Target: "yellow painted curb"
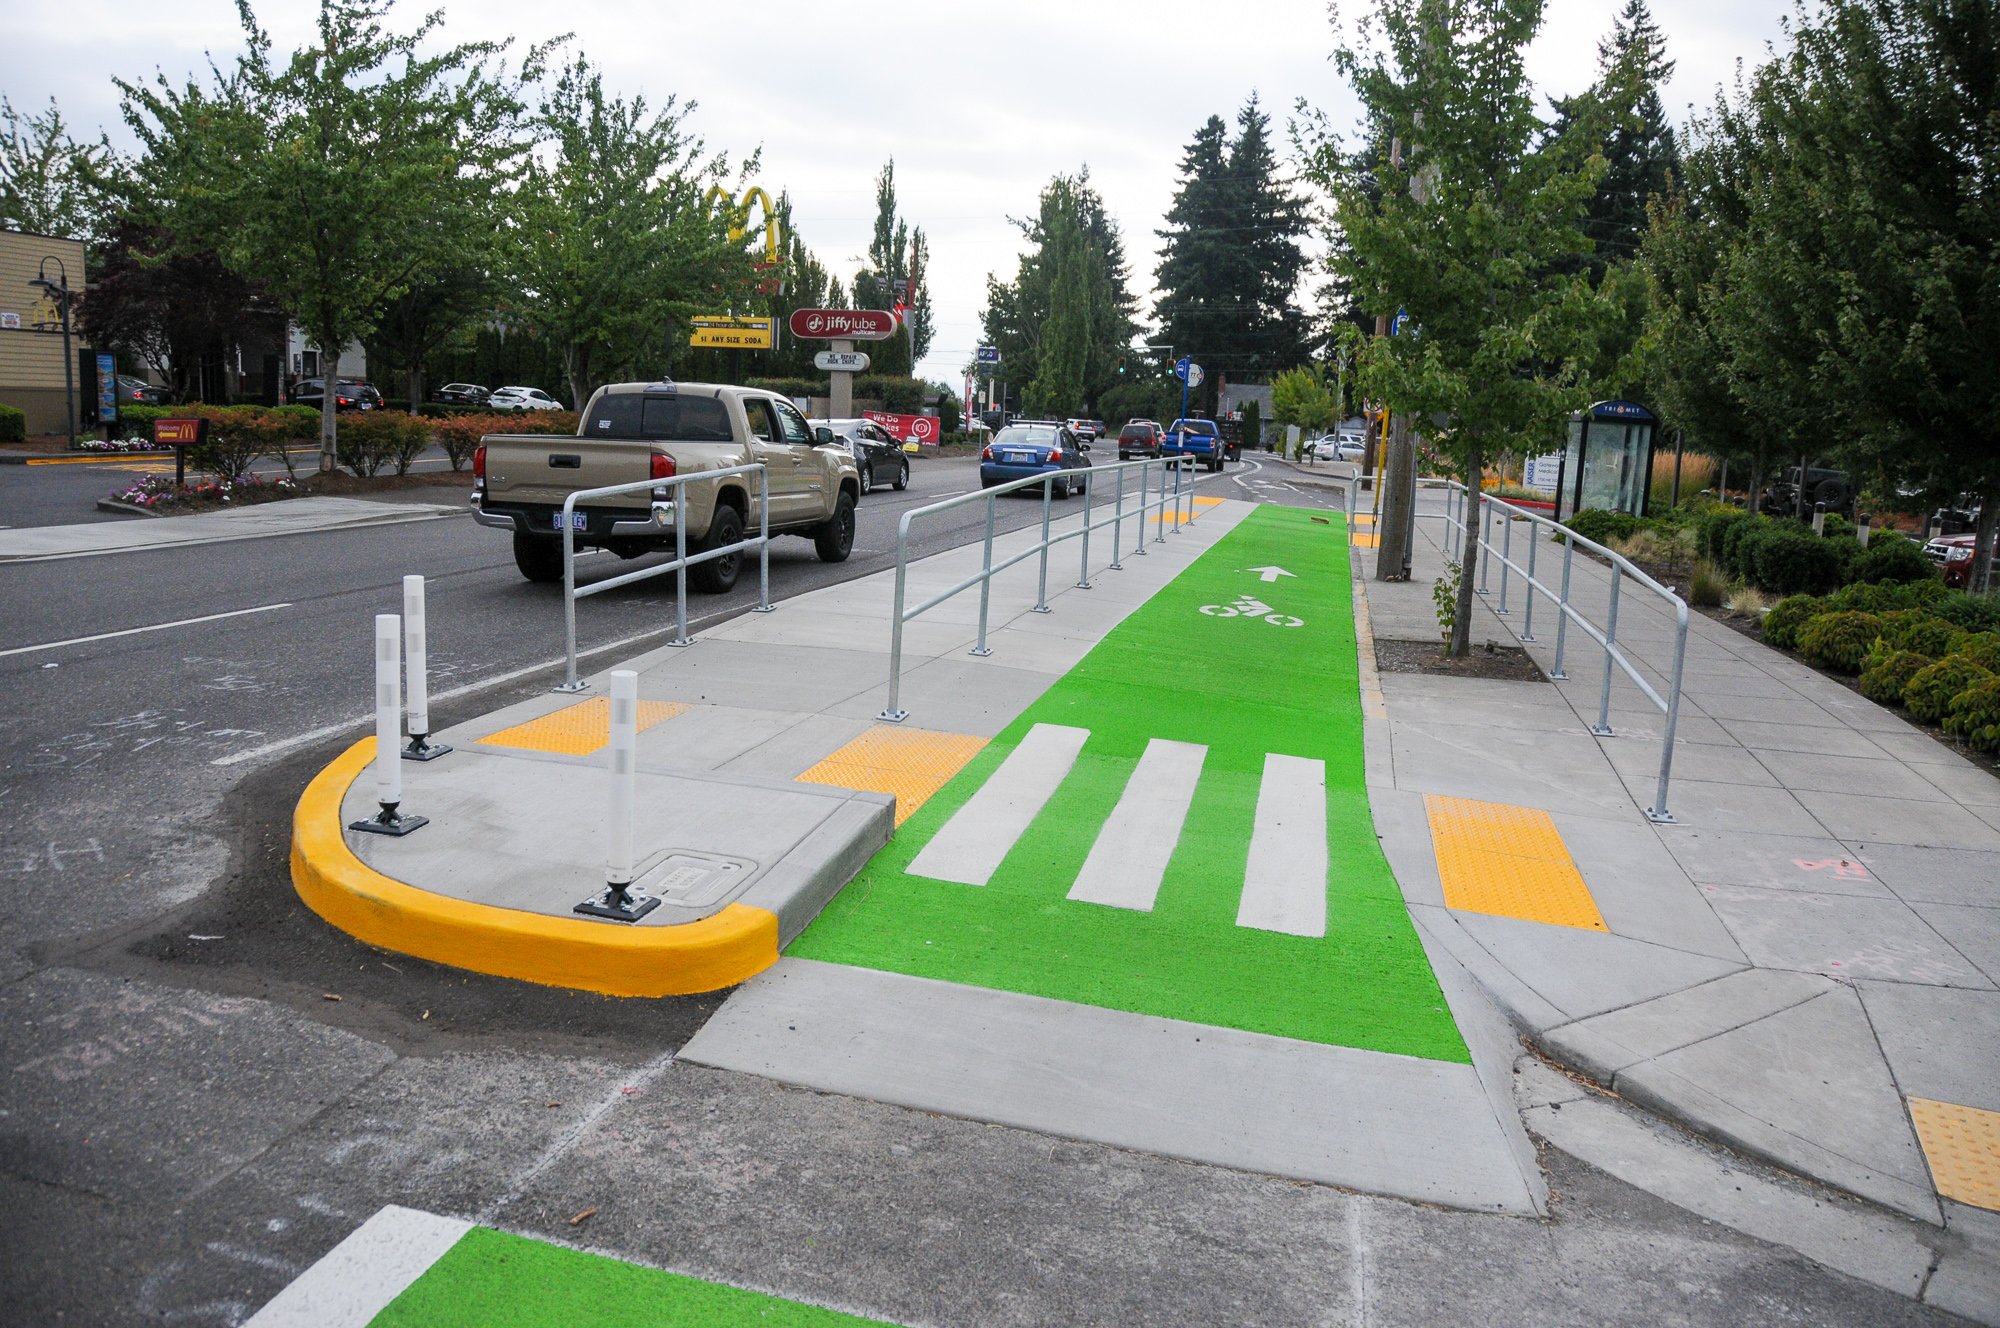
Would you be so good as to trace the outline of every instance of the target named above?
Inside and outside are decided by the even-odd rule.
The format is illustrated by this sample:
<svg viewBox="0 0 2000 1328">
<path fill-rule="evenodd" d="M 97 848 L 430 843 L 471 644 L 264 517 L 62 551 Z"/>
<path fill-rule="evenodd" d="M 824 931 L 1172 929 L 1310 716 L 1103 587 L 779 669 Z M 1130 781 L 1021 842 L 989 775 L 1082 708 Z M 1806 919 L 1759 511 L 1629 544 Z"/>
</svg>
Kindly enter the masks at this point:
<svg viewBox="0 0 2000 1328">
<path fill-rule="evenodd" d="M 467 970 L 547 985 L 621 996 L 660 996 L 707 992 L 734 985 L 773 965 L 779 956 L 779 923 L 775 913 L 738 902 L 699 922 L 663 927 L 630 926 L 543 915 L 479 904 L 435 894 L 389 878 L 360 861 L 345 841 L 341 805 L 347 789 L 374 759 L 373 737 L 356 743 L 308 783 L 295 812 L 291 860 L 294 888 L 308 907 L 333 926 L 370 945 Z"/>
</svg>

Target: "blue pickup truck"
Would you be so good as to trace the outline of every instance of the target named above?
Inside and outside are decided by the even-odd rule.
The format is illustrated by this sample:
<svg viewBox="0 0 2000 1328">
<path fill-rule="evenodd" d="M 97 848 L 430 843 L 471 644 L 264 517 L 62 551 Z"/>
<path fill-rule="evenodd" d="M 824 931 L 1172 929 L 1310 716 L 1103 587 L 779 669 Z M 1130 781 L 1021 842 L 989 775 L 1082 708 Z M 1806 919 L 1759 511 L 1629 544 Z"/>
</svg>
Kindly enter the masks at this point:
<svg viewBox="0 0 2000 1328">
<path fill-rule="evenodd" d="M 1162 438 L 1159 450 L 1163 456 L 1186 456 L 1196 459 L 1209 471 L 1220 471 L 1226 463 L 1228 446 L 1215 421 L 1204 419 L 1176 419 Z"/>
</svg>

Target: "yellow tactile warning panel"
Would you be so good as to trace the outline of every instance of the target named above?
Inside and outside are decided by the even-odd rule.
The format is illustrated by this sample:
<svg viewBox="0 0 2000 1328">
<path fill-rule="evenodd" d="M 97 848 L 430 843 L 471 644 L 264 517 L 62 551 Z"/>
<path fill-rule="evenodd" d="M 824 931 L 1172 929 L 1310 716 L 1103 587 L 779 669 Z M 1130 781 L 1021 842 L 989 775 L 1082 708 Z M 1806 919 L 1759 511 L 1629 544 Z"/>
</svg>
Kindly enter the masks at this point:
<svg viewBox="0 0 2000 1328">
<path fill-rule="evenodd" d="M 1356 533 L 1352 539 L 1352 544 L 1357 547 L 1372 548 L 1379 547 L 1379 536 L 1372 533 Z"/>
<path fill-rule="evenodd" d="M 1425 801 L 1446 903 L 1451 908 L 1557 925 L 1608 931 L 1549 814 L 1541 810 L 1426 794 Z"/>
<path fill-rule="evenodd" d="M 797 782 L 810 782 L 851 789 L 892 794 L 896 798 L 895 823 L 899 826 L 987 745 L 987 739 L 965 735 L 878 724 L 797 777 Z"/>
<path fill-rule="evenodd" d="M 1937 1192 L 1944 1197 L 1989 1210 L 2000 1211 L 2000 1112 L 1911 1096 L 1907 1099 L 1912 1119 L 1929 1165 Z"/>
<path fill-rule="evenodd" d="M 1217 506 L 1227 500 L 1217 497 L 1195 496 L 1190 500 L 1190 506 L 1184 509 L 1181 518 L 1183 524 L 1202 515 L 1207 509 Z M 1154 515 L 1149 519 L 1154 522 L 1173 522 L 1175 518 L 1173 511 Z"/>
<path fill-rule="evenodd" d="M 477 741 L 482 745 L 506 746 L 535 751 L 571 755 L 588 755 L 606 747 L 609 737 L 609 698 L 599 696 L 568 706 L 527 722 L 497 732 Z M 689 709 L 682 703 L 642 700 L 638 702 L 637 729 L 642 732 Z"/>
<path fill-rule="evenodd" d="M 1353 520 L 1357 528 L 1371 528 L 1376 525 L 1377 519 L 1373 513 L 1358 513 Z"/>
</svg>

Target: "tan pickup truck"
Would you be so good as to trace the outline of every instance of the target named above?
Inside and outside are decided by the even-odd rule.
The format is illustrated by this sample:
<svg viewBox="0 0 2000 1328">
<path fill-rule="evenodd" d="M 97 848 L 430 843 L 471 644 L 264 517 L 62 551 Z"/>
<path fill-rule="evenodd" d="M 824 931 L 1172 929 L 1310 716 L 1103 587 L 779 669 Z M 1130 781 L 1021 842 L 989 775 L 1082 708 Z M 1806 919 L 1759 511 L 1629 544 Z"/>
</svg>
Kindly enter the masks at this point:
<svg viewBox="0 0 2000 1328">
<path fill-rule="evenodd" d="M 562 579 L 561 508 L 571 492 L 651 479 L 662 480 L 762 462 L 768 469 L 769 531 L 810 537 L 824 562 L 843 562 L 852 549 L 859 480 L 852 454 L 826 429 L 814 430 L 790 401 L 769 391 L 743 387 L 663 382 L 610 384 L 596 391 L 580 414 L 578 435 L 488 435 L 475 451 L 472 509 L 478 523 L 512 531 L 517 567 L 531 582 Z M 574 509 L 575 546 L 603 548 L 628 559 L 675 548 L 675 523 L 685 521 L 688 553 L 735 544 L 758 525 L 758 475 L 747 473 L 595 499 Z M 739 553 L 691 567 L 690 577 L 700 589 L 720 593 L 733 587 L 742 559 Z"/>
</svg>

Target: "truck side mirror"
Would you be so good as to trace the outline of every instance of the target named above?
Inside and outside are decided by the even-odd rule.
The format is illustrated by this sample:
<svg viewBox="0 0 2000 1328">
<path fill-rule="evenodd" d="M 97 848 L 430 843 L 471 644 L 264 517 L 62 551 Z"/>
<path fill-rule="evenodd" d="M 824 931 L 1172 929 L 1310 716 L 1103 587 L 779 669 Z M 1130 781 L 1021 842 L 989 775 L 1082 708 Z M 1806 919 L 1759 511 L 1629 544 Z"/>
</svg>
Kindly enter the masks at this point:
<svg viewBox="0 0 2000 1328">
<path fill-rule="evenodd" d="M 832 430 L 825 426 L 817 426 L 814 431 L 815 443 L 819 445 L 830 445 L 836 441 Z"/>
</svg>

